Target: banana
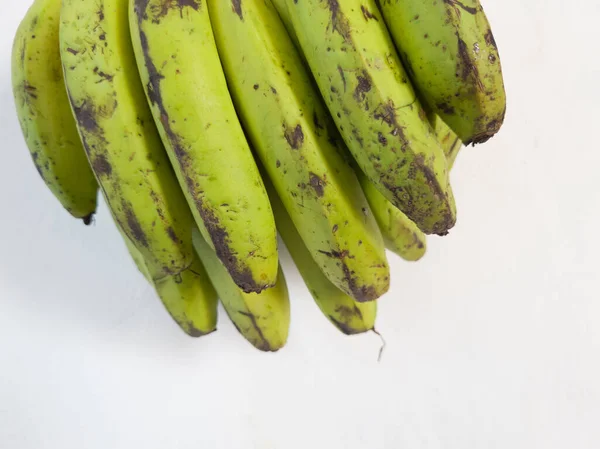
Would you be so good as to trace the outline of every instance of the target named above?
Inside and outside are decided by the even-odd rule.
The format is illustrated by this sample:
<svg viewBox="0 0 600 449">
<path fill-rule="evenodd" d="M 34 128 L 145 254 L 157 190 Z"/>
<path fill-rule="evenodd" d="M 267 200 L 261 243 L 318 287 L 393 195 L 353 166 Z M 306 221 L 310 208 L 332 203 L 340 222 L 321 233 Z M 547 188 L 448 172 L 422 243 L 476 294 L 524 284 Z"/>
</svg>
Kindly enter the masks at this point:
<svg viewBox="0 0 600 449">
<path fill-rule="evenodd" d="M 194 246 L 202 261 L 228 315 L 236 328 L 248 342 L 261 351 L 275 352 L 283 347 L 287 341 L 290 319 L 290 309 L 288 292 L 283 270 L 279 267 L 277 281 L 273 287 L 266 289 L 259 293 L 246 293 L 238 287 L 215 253 L 198 230 L 194 229 L 193 234 L 193 240 Z"/>
<path fill-rule="evenodd" d="M 452 192 L 449 185 L 446 161 L 394 48 L 393 44 L 373 0 L 305 0 L 301 1 L 287 0 L 288 13 L 294 30 L 322 94 L 342 136 L 358 164 L 380 191 L 420 227 L 426 233 L 445 234 L 455 224 L 456 214 Z"/>
<path fill-rule="evenodd" d="M 86 225 L 90 223 L 96 208 L 98 186 L 80 142 L 65 89 L 59 51 L 59 19 L 61 0 L 36 0 L 29 9 L 17 30 L 12 49 L 12 80 L 14 99 L 21 128 L 36 168 L 49 189 L 71 215 L 82 219 Z"/>
<path fill-rule="evenodd" d="M 63 0 L 60 21 L 60 49 L 68 95 L 83 145 L 115 221 L 142 256 L 150 277 L 166 307 L 183 328 L 191 334 L 202 334 L 212 330 L 210 323 L 216 313 L 216 306 L 207 293 L 205 300 L 196 296 L 206 291 L 206 283 L 198 273 L 198 262 L 194 252 L 191 237 L 193 218 L 173 172 L 150 113 L 139 77 L 129 36 L 128 15 L 128 0 L 101 0 L 94 2 L 75 0 Z"/>
<path fill-rule="evenodd" d="M 381 11 L 412 80 L 425 99 L 426 103 L 443 119 L 466 144 L 483 143 L 497 133 L 503 123 L 506 107 L 506 100 L 500 60 L 496 43 L 486 16 L 478 0 L 379 0 Z"/>
<path fill-rule="evenodd" d="M 133 46 L 141 76 L 154 118 L 181 186 L 197 223 L 205 238 L 215 250 L 238 286 L 246 292 L 259 292 L 276 282 L 278 265 L 276 231 L 273 217 L 264 187 L 231 100 L 215 44 L 206 3 L 199 0 L 179 1 L 151 0 L 130 0 L 130 23 Z"/>
<path fill-rule="evenodd" d="M 312 85 L 310 76 L 272 5 L 264 0 L 245 0 L 232 9 L 231 3 L 218 0 L 209 0 L 208 5 L 217 45 L 235 105 L 251 142 L 310 253 L 330 281 L 347 294 L 362 302 L 376 299 L 389 289 L 389 273 L 383 241 L 355 174 L 332 139 L 334 127 L 316 89 Z"/>
<path fill-rule="evenodd" d="M 416 261 L 422 258 L 426 251 L 426 237 L 410 219 L 401 211 L 395 207 L 384 197 L 358 168 L 356 171 L 366 196 L 383 236 L 387 248 L 404 259 L 410 261 Z M 451 170 L 462 143 L 458 137 L 443 121 L 440 117 L 432 113 L 427 115 L 448 162 L 448 169 Z"/>
<path fill-rule="evenodd" d="M 322 312 L 335 327 L 346 335 L 351 335 L 365 332 L 374 329 L 377 310 L 377 301 L 372 301 L 361 303 L 356 301 L 339 289 L 325 277 L 319 265 L 315 261 L 303 241 L 277 193 L 271 183 L 266 180 L 266 185 L 275 217 L 278 231 L 282 239 L 314 300 Z"/>
<path fill-rule="evenodd" d="M 153 281 L 142 255 L 122 229 L 117 225 L 119 231 L 134 262 L 138 269 L 146 279 L 155 289 L 163 304 L 176 323 L 189 335 L 193 337 L 203 336 L 216 330 L 217 318 L 217 295 L 207 274 L 196 254 L 190 268 L 175 276 L 167 276 L 157 281 Z"/>
</svg>

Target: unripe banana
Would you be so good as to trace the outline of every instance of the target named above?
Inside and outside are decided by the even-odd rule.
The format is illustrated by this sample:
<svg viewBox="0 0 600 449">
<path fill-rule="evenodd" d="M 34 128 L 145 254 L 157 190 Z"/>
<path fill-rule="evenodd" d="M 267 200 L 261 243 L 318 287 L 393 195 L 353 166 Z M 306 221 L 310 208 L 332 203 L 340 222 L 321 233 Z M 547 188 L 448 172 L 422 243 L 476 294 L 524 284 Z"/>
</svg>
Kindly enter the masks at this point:
<svg viewBox="0 0 600 449">
<path fill-rule="evenodd" d="M 426 251 L 426 237 L 410 219 L 401 211 L 392 205 L 375 187 L 358 168 L 357 173 L 366 196 L 382 233 L 387 248 L 404 259 L 410 261 L 416 261 L 422 258 Z M 448 162 L 449 170 L 451 169 L 462 144 L 460 140 L 456 135 L 443 121 L 440 117 L 433 113 L 429 113 L 428 117 Z"/>
<path fill-rule="evenodd" d="M 290 309 L 288 292 L 283 270 L 279 266 L 277 282 L 274 286 L 266 289 L 259 293 L 246 293 L 237 286 L 224 266 L 198 230 L 194 228 L 193 235 L 193 243 L 228 315 L 236 328 L 246 340 L 259 350 L 274 352 L 280 349 L 285 345 L 288 336 L 290 319 Z"/>
<path fill-rule="evenodd" d="M 63 0 L 60 30 L 60 47 L 67 89 L 81 139 L 115 221 L 142 256 L 151 278 L 168 310 L 189 334 L 199 334 L 212 330 L 209 325 L 216 313 L 215 306 L 210 300 L 198 300 L 197 292 L 205 292 L 206 282 L 195 275 L 197 262 L 191 239 L 193 218 L 173 172 L 150 113 L 139 78 L 130 39 L 128 21 L 128 0 L 101 0 L 93 2 L 74 0 Z M 199 312 L 197 307 L 207 309 Z"/>
<path fill-rule="evenodd" d="M 360 167 L 383 194 L 416 223 L 426 233 L 445 234 L 455 223 L 455 205 L 449 184 L 446 160 L 398 57 L 390 37 L 373 0 L 287 0 L 288 11 L 294 30 L 322 94 L 342 136 Z"/>
<path fill-rule="evenodd" d="M 199 0 L 180 1 L 148 0 L 130 0 L 131 35 L 140 73 L 156 124 L 191 210 L 204 237 L 215 250 L 238 286 L 247 292 L 259 292 L 276 282 L 278 262 L 275 224 L 264 187 L 231 100 L 215 44 L 206 3 Z"/>
<path fill-rule="evenodd" d="M 467 144 L 485 142 L 498 131 L 504 120 L 506 101 L 499 54 L 488 20 L 478 0 L 379 0 L 381 11 L 412 80 L 426 102 L 454 131 Z"/>
<path fill-rule="evenodd" d="M 90 167 L 79 138 L 65 89 L 59 50 L 59 19 L 61 0 L 36 0 L 30 8 L 17 30 L 12 51 L 12 83 L 17 113 L 23 134 L 35 165 L 40 175 L 50 190 L 68 212 L 75 217 L 83 219 L 85 224 L 89 224 L 96 207 L 98 185 Z"/>
<path fill-rule="evenodd" d="M 194 253 L 194 259 L 191 266 L 178 275 L 164 277 L 157 281 L 153 281 L 143 257 L 130 239 L 117 223 L 117 227 L 135 264 L 145 278 L 155 289 L 163 304 L 171 316 L 184 332 L 193 337 L 203 336 L 216 330 L 217 318 L 217 295 L 205 270 L 198 257 Z"/>
<path fill-rule="evenodd" d="M 313 87 L 310 76 L 272 5 L 264 0 L 244 0 L 233 9 L 229 1 L 209 0 L 208 4 L 218 49 L 233 98 L 242 122 L 251 142 L 310 253 L 330 281 L 358 301 L 373 301 L 389 289 L 389 272 L 382 238 L 351 166 L 346 163 L 341 150 L 332 140 L 334 127 L 318 92 Z"/>
<path fill-rule="evenodd" d="M 307 248 L 274 188 L 269 182 L 265 182 L 275 217 L 278 231 L 282 239 L 314 300 L 322 312 L 334 326 L 346 335 L 351 335 L 365 332 L 374 329 L 377 310 L 377 301 L 372 301 L 361 303 L 356 301 L 339 289 L 327 279 Z"/>
</svg>

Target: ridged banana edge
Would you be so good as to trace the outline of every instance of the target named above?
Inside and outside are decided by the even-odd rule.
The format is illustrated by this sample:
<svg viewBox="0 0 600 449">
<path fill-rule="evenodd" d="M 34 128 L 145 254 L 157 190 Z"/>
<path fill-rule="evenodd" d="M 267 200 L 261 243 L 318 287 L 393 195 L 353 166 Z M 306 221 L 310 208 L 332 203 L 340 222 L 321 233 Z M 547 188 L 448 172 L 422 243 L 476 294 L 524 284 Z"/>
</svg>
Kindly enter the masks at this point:
<svg viewBox="0 0 600 449">
<path fill-rule="evenodd" d="M 17 30 L 12 49 L 12 85 L 17 114 L 24 137 L 37 171 L 51 192 L 71 215 L 82 220 L 87 225 L 91 223 L 93 214 L 96 212 L 98 184 L 91 170 L 85 153 L 79 138 L 65 88 L 59 49 L 59 20 L 61 0 L 36 0 L 28 10 Z"/>
</svg>

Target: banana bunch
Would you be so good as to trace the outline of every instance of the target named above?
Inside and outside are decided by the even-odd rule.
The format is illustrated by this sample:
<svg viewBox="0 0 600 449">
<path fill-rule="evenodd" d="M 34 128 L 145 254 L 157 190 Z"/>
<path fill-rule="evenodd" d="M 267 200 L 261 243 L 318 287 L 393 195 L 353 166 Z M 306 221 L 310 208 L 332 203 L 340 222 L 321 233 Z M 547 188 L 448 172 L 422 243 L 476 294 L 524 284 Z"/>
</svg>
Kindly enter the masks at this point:
<svg viewBox="0 0 600 449">
<path fill-rule="evenodd" d="M 424 257 L 428 234 L 446 235 L 457 221 L 449 173 L 463 143 L 483 143 L 499 130 L 505 114 L 505 98 L 498 49 L 479 1 L 351 0 L 98 0 L 35 0 L 16 32 L 12 58 L 12 82 L 17 113 L 32 161 L 49 189 L 70 214 L 88 224 L 96 209 L 96 196 L 100 190 L 133 261 L 179 327 L 190 336 L 203 336 L 216 330 L 218 299 L 241 336 L 261 351 L 277 351 L 287 343 L 291 314 L 288 288 L 278 255 L 278 234 L 288 250 L 318 308 L 335 327 L 348 336 L 374 330 L 378 299 L 388 291 L 391 279 L 386 249 L 411 262 Z"/>
</svg>

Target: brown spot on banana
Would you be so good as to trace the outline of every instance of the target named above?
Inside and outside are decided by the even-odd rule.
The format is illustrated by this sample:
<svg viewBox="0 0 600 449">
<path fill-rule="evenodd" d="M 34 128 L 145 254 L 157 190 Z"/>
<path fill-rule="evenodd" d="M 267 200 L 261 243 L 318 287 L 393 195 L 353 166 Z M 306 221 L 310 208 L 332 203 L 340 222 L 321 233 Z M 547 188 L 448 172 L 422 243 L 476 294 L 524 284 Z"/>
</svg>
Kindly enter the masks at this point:
<svg viewBox="0 0 600 449">
<path fill-rule="evenodd" d="M 112 166 L 104 154 L 97 154 L 94 158 L 91 165 L 96 176 L 110 176 L 112 173 Z"/>
<path fill-rule="evenodd" d="M 241 4 L 242 0 L 231 0 L 232 8 L 235 13 L 239 16 L 240 20 L 243 20 L 243 13 Z"/>
<path fill-rule="evenodd" d="M 452 7 L 456 10 L 458 16 L 460 16 L 460 12 L 459 8 L 465 11 L 470 14 L 474 15 L 478 12 L 477 8 L 467 6 L 458 0 L 443 0 L 444 3 Z"/>
<path fill-rule="evenodd" d="M 141 226 L 139 221 L 132 208 L 130 204 L 124 201 L 123 201 L 122 205 L 124 214 L 127 221 L 127 226 L 130 231 L 130 235 L 132 239 L 147 248 L 149 245 L 147 237 Z"/>
<path fill-rule="evenodd" d="M 363 16 L 365 19 L 367 21 L 372 19 L 376 21 L 379 21 L 379 19 L 369 11 L 368 7 L 364 5 L 361 5 L 361 9 Z"/>
<path fill-rule="evenodd" d="M 363 102 L 366 98 L 366 94 L 371 90 L 372 86 L 372 81 L 370 75 L 363 69 L 362 73 L 356 76 L 358 83 L 353 94 L 354 99 L 359 103 Z"/>
<path fill-rule="evenodd" d="M 304 141 L 304 134 L 302 128 L 300 124 L 296 125 L 293 129 L 284 124 L 284 136 L 288 144 L 292 149 L 296 150 L 300 149 Z"/>
</svg>

